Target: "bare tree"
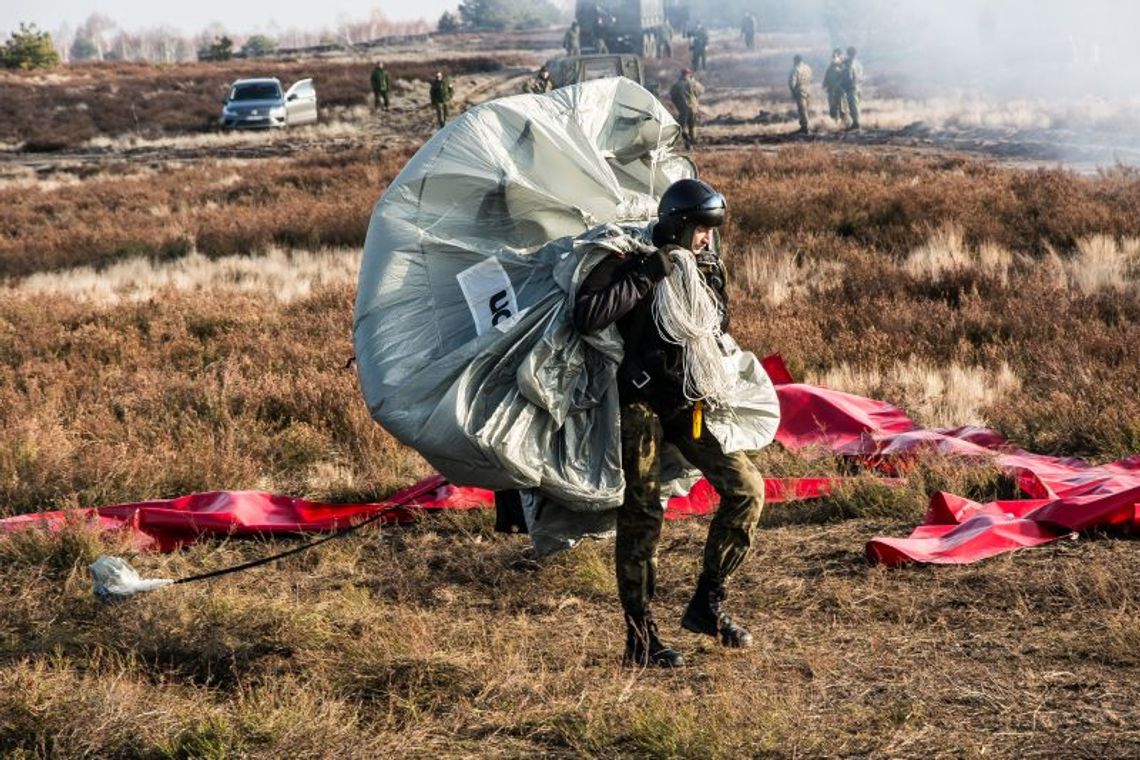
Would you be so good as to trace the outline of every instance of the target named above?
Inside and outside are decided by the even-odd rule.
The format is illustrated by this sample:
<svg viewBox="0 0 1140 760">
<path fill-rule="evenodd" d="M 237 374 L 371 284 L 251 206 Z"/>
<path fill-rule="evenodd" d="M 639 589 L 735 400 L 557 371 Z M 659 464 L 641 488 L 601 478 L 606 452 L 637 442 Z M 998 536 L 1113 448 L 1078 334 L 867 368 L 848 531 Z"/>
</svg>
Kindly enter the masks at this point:
<svg viewBox="0 0 1140 760">
<path fill-rule="evenodd" d="M 63 22 L 57 29 L 53 36 L 53 42 L 60 55 L 62 61 L 66 63 L 70 61 L 70 48 L 75 38 L 75 34 L 70 24 Z"/>
<path fill-rule="evenodd" d="M 178 30 L 170 26 L 162 25 L 144 31 L 141 35 L 142 56 L 148 60 L 170 63 L 179 59 L 179 42 L 181 36 Z"/>
<path fill-rule="evenodd" d="M 195 49 L 199 49 L 209 47 L 219 38 L 230 36 L 224 25 L 217 21 L 213 21 L 205 27 L 199 34 L 194 37 Z"/>
<path fill-rule="evenodd" d="M 82 38 L 88 40 L 96 51 L 98 60 L 102 60 L 108 51 L 107 35 L 118 27 L 112 19 L 105 15 L 93 12 L 79 27 L 76 32 L 76 38 Z"/>
<path fill-rule="evenodd" d="M 379 8 L 374 8 L 371 12 L 368 21 L 368 41 L 390 33 L 392 25 L 387 16 Z"/>
<path fill-rule="evenodd" d="M 122 61 L 136 60 L 145 58 L 142 51 L 142 41 L 140 35 L 123 30 L 119 30 L 111 40 L 104 55 L 105 58 L 109 57 Z"/>
</svg>

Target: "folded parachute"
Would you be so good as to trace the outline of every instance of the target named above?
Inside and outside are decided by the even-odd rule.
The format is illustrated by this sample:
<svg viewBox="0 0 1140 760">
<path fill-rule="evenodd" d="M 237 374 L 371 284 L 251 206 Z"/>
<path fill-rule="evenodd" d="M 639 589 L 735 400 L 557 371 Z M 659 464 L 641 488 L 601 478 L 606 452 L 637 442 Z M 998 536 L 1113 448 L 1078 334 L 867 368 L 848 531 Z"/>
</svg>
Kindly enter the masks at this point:
<svg viewBox="0 0 1140 760">
<path fill-rule="evenodd" d="M 551 93 L 504 98 L 473 108 L 440 130 L 394 179 L 374 209 L 365 245 L 356 305 L 354 339 L 362 390 L 373 417 L 400 441 L 414 448 L 452 482 L 492 489 L 537 489 L 543 496 L 580 512 L 607 511 L 621 502 L 619 415 L 615 378 L 623 347 L 616 328 L 581 337 L 572 327 L 570 306 L 575 289 L 592 265 L 610 252 L 632 252 L 645 245 L 660 193 L 675 180 L 696 174 L 691 162 L 670 152 L 680 130 L 655 96 L 628 79 L 618 78 L 585 83 Z M 725 358 L 739 379 L 735 401 L 709 417 L 708 428 L 731 449 L 758 448 L 770 442 L 779 417 L 773 388 L 754 357 L 727 341 L 732 350 Z"/>
</svg>

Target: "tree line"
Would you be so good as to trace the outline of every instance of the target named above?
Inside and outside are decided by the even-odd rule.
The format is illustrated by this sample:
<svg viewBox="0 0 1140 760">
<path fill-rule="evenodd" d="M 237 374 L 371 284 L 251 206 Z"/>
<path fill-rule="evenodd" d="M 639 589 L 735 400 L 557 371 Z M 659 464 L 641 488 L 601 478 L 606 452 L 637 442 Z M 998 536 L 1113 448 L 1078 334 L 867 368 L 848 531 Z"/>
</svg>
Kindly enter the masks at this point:
<svg viewBox="0 0 1140 760">
<path fill-rule="evenodd" d="M 375 9 L 367 18 L 341 21 L 336 27 L 313 31 L 292 29 L 270 35 L 262 33 L 245 35 L 233 33 L 218 23 L 210 24 L 195 35 L 186 35 L 168 25 L 133 31 L 125 29 L 107 15 L 93 13 L 75 28 L 66 23 L 53 33 L 40 29 L 34 24 L 21 24 L 0 50 L 0 63 L 9 68 L 46 68 L 61 62 L 112 61 L 145 61 L 170 63 L 196 60 L 222 60 L 232 57 L 254 57 L 271 54 L 279 49 L 300 48 L 328 45 L 353 46 L 386 36 L 420 34 L 430 30 L 423 21 L 405 22 L 394 21 Z"/>
</svg>

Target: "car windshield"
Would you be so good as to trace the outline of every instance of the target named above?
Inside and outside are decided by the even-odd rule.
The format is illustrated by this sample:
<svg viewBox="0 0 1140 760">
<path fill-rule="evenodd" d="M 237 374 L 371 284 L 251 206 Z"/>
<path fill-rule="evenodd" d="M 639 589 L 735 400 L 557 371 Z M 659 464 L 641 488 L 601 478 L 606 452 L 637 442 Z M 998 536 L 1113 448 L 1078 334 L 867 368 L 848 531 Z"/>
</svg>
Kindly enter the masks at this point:
<svg viewBox="0 0 1140 760">
<path fill-rule="evenodd" d="M 621 71 L 619 63 L 620 59 L 603 59 L 599 60 L 592 60 L 584 62 L 583 80 L 590 80 L 611 77 L 621 75 Z"/>
<path fill-rule="evenodd" d="M 279 85 L 271 82 L 253 83 L 236 85 L 231 89 L 229 101 L 273 100 L 277 100 L 282 97 Z"/>
</svg>

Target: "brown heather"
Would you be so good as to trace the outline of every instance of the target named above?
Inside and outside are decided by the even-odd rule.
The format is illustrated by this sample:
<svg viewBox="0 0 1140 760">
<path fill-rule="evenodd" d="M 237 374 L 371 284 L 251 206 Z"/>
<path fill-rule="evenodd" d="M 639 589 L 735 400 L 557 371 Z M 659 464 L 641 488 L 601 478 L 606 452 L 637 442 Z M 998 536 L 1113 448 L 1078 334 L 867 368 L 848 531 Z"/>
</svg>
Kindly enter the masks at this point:
<svg viewBox="0 0 1140 760">
<path fill-rule="evenodd" d="M 19 185 L 0 189 L 0 277 L 24 276 L 36 272 L 87 265 L 99 268 L 128 258 L 141 256 L 160 261 L 178 258 L 195 250 L 209 257 L 260 253 L 275 245 L 281 247 L 359 246 L 363 241 L 373 204 L 410 155 L 407 151 L 353 149 L 332 154 L 320 154 L 288 162 L 260 161 L 253 163 L 222 162 L 191 166 L 176 166 L 122 176 L 100 174 L 76 184 L 64 184 L 48 191 Z"/>
<path fill-rule="evenodd" d="M 51 151 L 78 146 L 94 138 L 129 134 L 148 137 L 214 129 L 230 82 L 243 77 L 277 76 L 285 87 L 302 78 L 314 78 L 321 108 L 326 110 L 367 104 L 371 97 L 368 81 L 372 64 L 371 60 L 235 61 L 221 63 L 180 64 L 173 66 L 138 63 L 93 63 L 68 66 L 64 77 L 32 72 L 0 72 L 0 86 L 4 93 L 5 108 L 0 109 L 0 142 L 22 144 L 30 151 Z M 503 61 L 481 55 L 427 60 L 405 61 L 389 66 L 398 92 L 405 87 L 418 87 L 426 92 L 427 82 L 439 68 L 458 75 L 501 70 Z"/>
<path fill-rule="evenodd" d="M 729 603 L 758 635 L 754 650 L 729 653 L 675 626 L 697 572 L 705 520 L 669 524 L 662 543 L 659 620 L 694 664 L 676 673 L 624 671 L 618 665 L 622 639 L 608 543 L 590 543 L 536 567 L 522 538 L 496 535 L 487 512 L 427 516 L 415 526 L 371 531 L 265 567 L 204 584 L 163 589 L 110 608 L 91 599 L 85 565 L 101 552 L 130 554 L 128 548 L 75 525 L 56 538 L 34 533 L 0 539 L 0 754 L 22 757 L 628 756 L 1135 756 L 1140 750 L 1138 554 L 1132 540 L 1090 536 L 969 566 L 888 570 L 866 566 L 861 547 L 872 534 L 903 534 L 921 518 L 929 493 L 944 488 L 982 500 L 1014 495 L 1009 478 L 987 467 L 936 459 L 918 462 L 904 487 L 892 489 L 832 458 L 797 458 L 772 447 L 757 458 L 769 475 L 855 474 L 853 484 L 819 503 L 771 506 Z M 9 278 L 0 311 L 0 514 L 170 496 L 194 490 L 254 487 L 330 499 L 379 499 L 428 469 L 369 420 L 350 368 L 353 283 L 333 281 L 297 297 L 176 283 L 138 300 L 88 301 L 25 287 L 24 274 L 144 256 L 161 262 L 194 249 L 213 256 L 283 247 L 359 246 L 371 206 L 404 157 L 365 147 L 357 154 L 159 169 L 147 177 L 102 173 L 52 189 L 0 190 L 0 270 Z M 1140 178 L 1123 170 L 1088 179 L 1059 171 L 1020 172 L 967 160 L 791 149 L 767 156 L 730 150 L 699 155 L 706 177 L 724 188 L 733 208 L 725 243 L 734 274 L 733 332 L 755 352 L 781 351 L 796 374 L 883 395 L 931 423 L 961 409 L 1035 450 L 1107 459 L 1140 451 L 1140 262 L 1136 261 Z M 220 567 L 294 545 L 282 540 L 210 542 L 175 554 L 131 556 L 143 575 L 172 577 Z M 1094 249 L 1107 278 L 1078 277 Z"/>
</svg>

